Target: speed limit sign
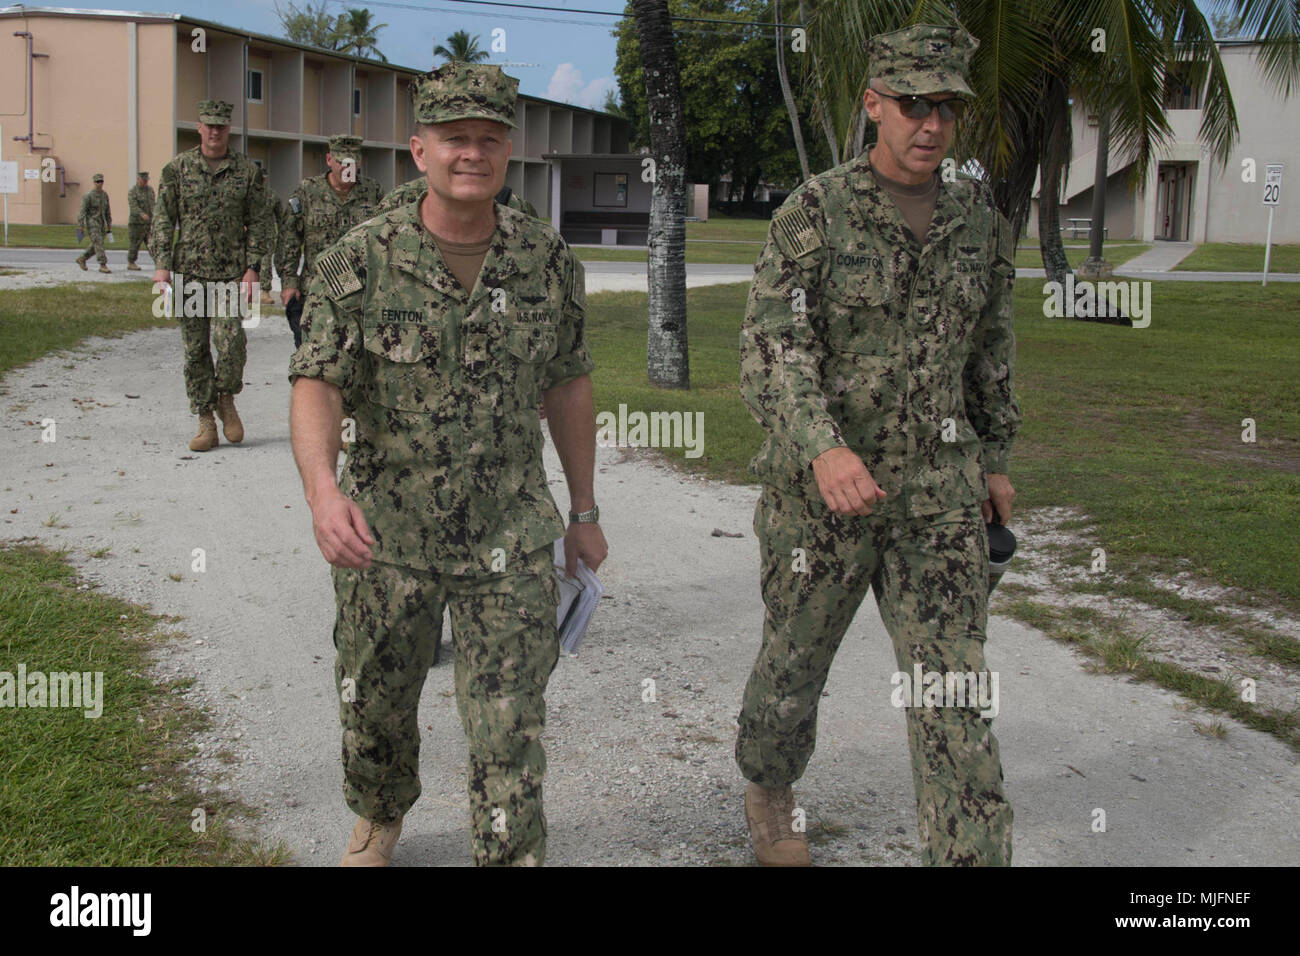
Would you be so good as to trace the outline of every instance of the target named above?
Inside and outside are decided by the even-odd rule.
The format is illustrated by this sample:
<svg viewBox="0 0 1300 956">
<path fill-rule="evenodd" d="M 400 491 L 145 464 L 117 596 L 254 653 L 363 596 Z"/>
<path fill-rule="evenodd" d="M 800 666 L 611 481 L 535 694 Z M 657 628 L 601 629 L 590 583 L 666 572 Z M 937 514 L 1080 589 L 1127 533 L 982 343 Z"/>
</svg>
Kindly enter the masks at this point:
<svg viewBox="0 0 1300 956">
<path fill-rule="evenodd" d="M 1274 208 L 1279 205 L 1283 168 L 1282 164 L 1266 165 L 1266 172 L 1262 204 L 1268 207 L 1269 219 L 1265 247 L 1265 255 L 1262 285 L 1266 286 L 1268 277 L 1271 253 L 1271 239 L 1273 222 Z"/>
<path fill-rule="evenodd" d="M 1262 205 L 1275 206 L 1279 204 L 1283 169 L 1283 164 L 1267 165 L 1266 170 Z"/>
</svg>

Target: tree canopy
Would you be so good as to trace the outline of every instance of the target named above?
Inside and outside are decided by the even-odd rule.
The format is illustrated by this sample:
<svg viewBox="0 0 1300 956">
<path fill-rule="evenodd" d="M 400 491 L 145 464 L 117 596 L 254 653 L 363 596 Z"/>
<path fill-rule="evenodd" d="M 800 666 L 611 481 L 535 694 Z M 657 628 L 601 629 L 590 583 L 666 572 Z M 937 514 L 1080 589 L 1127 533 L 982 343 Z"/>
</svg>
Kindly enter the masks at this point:
<svg viewBox="0 0 1300 956">
<path fill-rule="evenodd" d="M 674 22 L 686 122 L 688 181 L 715 184 L 725 173 L 731 173 L 733 185 L 743 185 L 748 200 L 759 181 L 792 187 L 801 178 L 789 120 L 780 89 L 772 27 L 691 23 Z M 629 17 L 613 33 L 618 38 L 616 70 L 622 110 L 631 123 L 634 146 L 649 145 L 645 84 L 635 23 Z M 668 0 L 672 15 L 684 17 L 772 22 L 772 4 L 763 0 Z M 819 170 L 829 166 L 829 151 L 823 138 L 809 135 L 810 162 Z M 809 128 L 811 96 L 795 91 L 805 129 Z"/>
</svg>

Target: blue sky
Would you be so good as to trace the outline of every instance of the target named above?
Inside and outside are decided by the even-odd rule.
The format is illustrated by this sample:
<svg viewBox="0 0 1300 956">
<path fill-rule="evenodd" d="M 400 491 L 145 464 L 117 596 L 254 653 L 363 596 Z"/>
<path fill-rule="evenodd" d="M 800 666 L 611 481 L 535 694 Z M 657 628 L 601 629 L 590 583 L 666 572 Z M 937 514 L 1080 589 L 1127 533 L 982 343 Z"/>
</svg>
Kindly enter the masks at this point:
<svg viewBox="0 0 1300 956">
<path fill-rule="evenodd" d="M 376 22 L 389 24 L 378 32 L 379 48 L 391 63 L 428 70 L 433 65 L 432 46 L 460 28 L 479 36 L 480 47 L 490 48 L 494 28 L 504 29 L 505 52 L 492 54 L 487 62 L 500 63 L 508 74 L 519 78 L 522 93 L 599 109 L 604 103 L 606 89 L 614 89 L 615 41 L 610 34 L 616 18 L 474 6 L 436 0 L 395 0 L 391 5 L 363 0 L 329 0 L 328 9 L 334 14 L 350 6 L 370 8 Z M 272 0 L 227 0 L 219 4 L 194 0 L 175 0 L 165 6 L 144 0 L 140 3 L 108 8 L 89 2 L 85 6 L 101 9 L 130 9 L 179 13 L 252 31 L 277 36 L 282 33 Z M 518 0 L 549 6 L 622 12 L 624 0 Z M 525 16 L 548 20 L 521 19 Z"/>
</svg>

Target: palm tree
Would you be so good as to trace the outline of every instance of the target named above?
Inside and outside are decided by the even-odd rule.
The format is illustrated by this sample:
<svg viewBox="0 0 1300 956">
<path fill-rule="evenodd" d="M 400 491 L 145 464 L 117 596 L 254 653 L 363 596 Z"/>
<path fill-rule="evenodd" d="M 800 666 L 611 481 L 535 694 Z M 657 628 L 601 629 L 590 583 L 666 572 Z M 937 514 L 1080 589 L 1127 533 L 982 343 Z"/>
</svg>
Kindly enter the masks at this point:
<svg viewBox="0 0 1300 956">
<path fill-rule="evenodd" d="M 689 388 L 685 272 L 686 144 L 679 70 L 667 0 L 631 0 L 637 29 L 645 81 L 653 166 L 652 193 L 648 240 L 648 376 L 652 385 L 670 388 Z"/>
<path fill-rule="evenodd" d="M 1047 277 L 1061 282 L 1068 268 L 1057 222 L 1060 182 L 1071 158 L 1071 97 L 1088 112 L 1107 118 L 1113 151 L 1131 159 L 1132 181 L 1141 182 L 1172 131 L 1164 109 L 1164 80 L 1189 62 L 1205 72 L 1206 84 L 1200 135 L 1216 161 L 1225 165 L 1239 135 L 1235 107 L 1209 22 L 1194 0 L 877 0 L 823 0 L 808 33 L 818 53 L 826 92 L 838 100 L 834 113 L 842 124 L 852 123 L 862 92 L 850 90 L 871 75 L 862 45 L 871 35 L 916 22 L 960 23 L 982 42 L 971 66 L 971 84 L 977 95 L 969 116 L 958 128 L 953 150 L 960 159 L 974 159 L 987 172 L 998 208 L 1013 222 L 1018 236 L 1029 210 L 1036 178 L 1041 181 L 1039 231 Z M 1241 17 L 1245 32 L 1262 42 L 1259 59 L 1265 77 L 1286 97 L 1300 77 L 1300 26 L 1295 19 L 1295 0 L 1219 0 L 1218 5 Z"/>
<path fill-rule="evenodd" d="M 386 57 L 378 50 L 376 33 L 388 24 L 371 24 L 372 13 L 367 9 L 359 8 L 349 8 L 346 12 L 338 15 L 334 30 L 336 48 L 341 52 L 378 59 L 383 62 L 387 62 Z"/>
<path fill-rule="evenodd" d="M 471 37 L 466 30 L 458 30 L 449 35 L 446 47 L 442 44 L 435 44 L 433 51 L 435 58 L 440 56 L 449 61 L 460 61 L 472 63 L 480 62 L 489 58 L 489 52 L 478 47 L 478 36 Z"/>
<path fill-rule="evenodd" d="M 781 26 L 781 0 L 774 0 L 775 43 L 776 61 L 779 81 L 788 116 L 790 120 L 795 147 L 801 170 L 801 182 L 809 179 L 811 175 L 798 112 L 790 85 L 785 60 L 785 39 Z"/>
</svg>

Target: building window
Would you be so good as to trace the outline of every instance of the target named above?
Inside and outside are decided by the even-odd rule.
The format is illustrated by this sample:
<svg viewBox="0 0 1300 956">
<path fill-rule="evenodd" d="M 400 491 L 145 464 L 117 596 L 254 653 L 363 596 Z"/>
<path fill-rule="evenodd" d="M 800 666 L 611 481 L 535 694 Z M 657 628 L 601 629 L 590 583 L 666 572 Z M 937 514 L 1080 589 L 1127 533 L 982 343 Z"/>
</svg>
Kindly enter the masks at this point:
<svg viewBox="0 0 1300 956">
<path fill-rule="evenodd" d="M 360 116 L 362 111 L 362 90 L 359 88 L 354 88 L 353 93 L 353 116 Z"/>
<path fill-rule="evenodd" d="M 263 103 L 263 88 L 264 72 L 259 69 L 250 69 L 248 71 L 248 83 L 247 96 L 250 103 Z"/>
</svg>

